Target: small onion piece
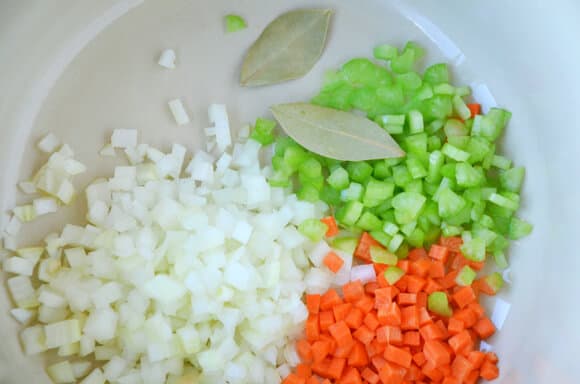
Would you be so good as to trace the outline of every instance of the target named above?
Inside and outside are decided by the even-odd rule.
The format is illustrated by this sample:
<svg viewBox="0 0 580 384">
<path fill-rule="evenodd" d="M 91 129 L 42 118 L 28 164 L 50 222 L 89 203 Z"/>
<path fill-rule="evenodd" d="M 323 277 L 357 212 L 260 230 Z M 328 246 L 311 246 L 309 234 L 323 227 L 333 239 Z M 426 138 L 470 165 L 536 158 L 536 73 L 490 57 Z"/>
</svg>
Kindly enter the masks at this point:
<svg viewBox="0 0 580 384">
<path fill-rule="evenodd" d="M 352 267 L 350 274 L 350 280 L 353 281 L 360 280 L 364 284 L 376 281 L 376 274 L 374 269 L 373 264 L 363 264 Z"/>
</svg>

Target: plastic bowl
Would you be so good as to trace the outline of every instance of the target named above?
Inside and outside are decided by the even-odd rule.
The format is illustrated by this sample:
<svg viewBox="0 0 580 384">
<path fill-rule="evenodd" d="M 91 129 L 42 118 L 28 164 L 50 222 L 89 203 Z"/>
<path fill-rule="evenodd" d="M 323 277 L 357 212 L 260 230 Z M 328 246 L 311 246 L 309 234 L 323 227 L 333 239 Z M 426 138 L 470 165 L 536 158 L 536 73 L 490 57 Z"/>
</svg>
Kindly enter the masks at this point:
<svg viewBox="0 0 580 384">
<path fill-rule="evenodd" d="M 182 1 L 103 0 L 94 2 L 28 0 L 20 2 L 0 2 L 0 162 L 0 209 L 4 212 L 21 198 L 14 187 L 17 181 L 29 176 L 43 159 L 34 149 L 35 142 L 47 131 L 54 132 L 72 146 L 91 171 L 79 181 L 84 184 L 97 175 L 110 175 L 113 162 L 102 160 L 96 155 L 113 128 L 139 128 L 142 139 L 167 148 L 175 140 L 194 150 L 202 141 L 201 128 L 207 125 L 205 108 L 212 102 L 227 103 L 234 126 L 266 114 L 269 104 L 307 99 L 319 85 L 323 71 L 357 55 L 369 55 L 373 46 L 383 42 L 400 44 L 413 39 L 429 47 L 427 61 L 444 60 L 452 63 L 455 77 L 474 86 L 479 100 L 488 105 L 495 102 L 512 110 L 513 117 L 503 141 L 504 152 L 527 168 L 521 215 L 536 225 L 533 234 L 511 247 L 512 283 L 502 297 L 513 305 L 503 328 L 490 342 L 501 358 L 501 383 L 580 383 L 577 366 L 580 335 L 577 324 L 580 313 L 576 302 L 580 287 L 580 258 L 575 246 L 580 233 L 578 196 L 580 169 L 578 158 L 580 144 L 576 108 L 580 103 L 579 50 L 575 49 L 580 31 L 578 3 L 572 0 L 553 2 L 479 2 L 414 0 L 317 1 L 315 5 L 333 7 L 336 11 L 326 51 L 314 70 L 302 79 L 276 86 L 253 89 L 240 88 L 237 78 L 242 55 L 268 21 L 286 9 L 314 5 L 308 1 Z M 18 341 L 18 326 L 8 313 L 10 305 L 5 289 L 0 289 L 0 383 L 49 383 L 40 357 L 24 357 Z M 56 225 L 82 219 L 83 203 L 81 198 L 74 206 L 26 226 L 26 243 L 37 241 Z M 166 107 L 167 100 L 182 96 L 193 117 L 191 125 L 177 128 Z M 242 33 L 225 35 L 222 16 L 236 12 L 247 19 L 250 27 Z M 175 71 L 161 71 L 155 62 L 162 49 L 176 48 L 179 62 Z"/>
</svg>

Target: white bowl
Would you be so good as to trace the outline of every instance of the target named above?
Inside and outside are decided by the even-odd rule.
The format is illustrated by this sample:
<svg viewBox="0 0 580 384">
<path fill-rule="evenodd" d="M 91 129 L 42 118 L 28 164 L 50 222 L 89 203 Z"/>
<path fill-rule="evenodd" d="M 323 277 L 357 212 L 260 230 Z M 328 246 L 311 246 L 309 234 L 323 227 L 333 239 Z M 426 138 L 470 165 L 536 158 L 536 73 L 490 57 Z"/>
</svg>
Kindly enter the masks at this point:
<svg viewBox="0 0 580 384">
<path fill-rule="evenodd" d="M 513 112 L 502 150 L 527 169 L 521 215 L 536 225 L 533 234 L 511 246 L 512 283 L 502 297 L 513 304 L 504 328 L 490 341 L 500 357 L 501 383 L 578 383 L 579 310 L 576 303 L 580 288 L 580 261 L 575 242 L 580 236 L 578 195 L 580 138 L 576 109 L 580 102 L 580 79 L 577 68 L 580 58 L 577 42 L 580 31 L 578 3 L 572 0 L 491 2 L 413 0 L 317 1 L 198 1 L 173 0 L 144 2 L 137 0 L 104 0 L 93 2 L 28 0 L 20 2 L 0 1 L 0 165 L 0 209 L 4 212 L 20 199 L 14 186 L 18 180 L 28 177 L 43 159 L 33 150 L 36 140 L 50 130 L 68 142 L 91 171 L 80 180 L 83 184 L 97 175 L 109 175 L 114 162 L 99 160 L 97 153 L 113 128 L 139 128 L 143 139 L 167 147 L 175 140 L 196 149 L 202 141 L 201 129 L 207 124 L 205 109 L 210 102 L 227 103 L 233 123 L 248 122 L 267 113 L 267 107 L 274 103 L 308 99 L 320 84 L 323 71 L 355 56 L 369 56 L 374 45 L 384 42 L 401 44 L 408 40 L 416 40 L 429 48 L 428 61 L 445 60 L 453 63 L 456 80 L 477 85 L 479 101 L 489 104 L 495 101 Z M 244 90 L 236 83 L 242 54 L 269 21 L 286 9 L 312 5 L 332 7 L 336 10 L 326 51 L 314 70 L 302 79 L 276 86 Z M 0 289 L 0 383 L 48 383 L 40 357 L 24 357 L 17 338 L 19 327 L 8 314 L 9 301 L 4 289 Z M 56 225 L 82 219 L 83 201 L 53 217 L 42 219 L 26 227 L 26 244 L 37 241 Z M 193 118 L 191 125 L 176 127 L 166 107 L 167 100 L 182 96 Z M 243 32 L 225 35 L 222 18 L 226 13 L 239 13 L 247 19 L 249 28 Z M 160 70 L 155 61 L 163 48 L 174 48 L 178 55 L 177 70 Z"/>
</svg>

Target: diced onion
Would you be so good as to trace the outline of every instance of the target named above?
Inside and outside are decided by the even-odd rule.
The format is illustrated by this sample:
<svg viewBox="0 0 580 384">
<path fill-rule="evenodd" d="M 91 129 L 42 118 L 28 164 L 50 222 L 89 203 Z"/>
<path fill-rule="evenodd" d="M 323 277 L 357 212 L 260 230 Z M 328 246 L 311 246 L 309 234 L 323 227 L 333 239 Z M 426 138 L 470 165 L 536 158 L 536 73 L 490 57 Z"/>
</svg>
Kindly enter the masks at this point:
<svg viewBox="0 0 580 384">
<path fill-rule="evenodd" d="M 350 273 L 350 281 L 360 280 L 364 284 L 376 281 L 376 274 L 374 268 L 372 264 L 363 264 L 352 267 Z"/>
<path fill-rule="evenodd" d="M 176 55 L 174 50 L 170 49 L 165 49 L 161 54 L 158 61 L 158 64 L 163 67 L 169 69 L 174 69 L 175 67 L 175 63 Z"/>
<path fill-rule="evenodd" d="M 178 125 L 183 125 L 189 123 L 190 119 L 181 100 L 179 99 L 175 99 L 168 102 L 169 107 L 172 114 L 175 120 Z"/>
</svg>

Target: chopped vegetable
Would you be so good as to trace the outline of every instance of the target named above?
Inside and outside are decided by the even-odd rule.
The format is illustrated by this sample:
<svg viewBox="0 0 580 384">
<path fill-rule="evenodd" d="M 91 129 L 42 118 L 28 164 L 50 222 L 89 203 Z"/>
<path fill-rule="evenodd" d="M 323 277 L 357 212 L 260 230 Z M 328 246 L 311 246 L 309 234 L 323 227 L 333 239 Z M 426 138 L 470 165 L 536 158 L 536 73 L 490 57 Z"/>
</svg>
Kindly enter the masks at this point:
<svg viewBox="0 0 580 384">
<path fill-rule="evenodd" d="M 244 29 L 248 27 L 246 22 L 241 16 L 233 14 L 225 15 L 226 32 L 230 33 L 239 31 Z"/>
</svg>

